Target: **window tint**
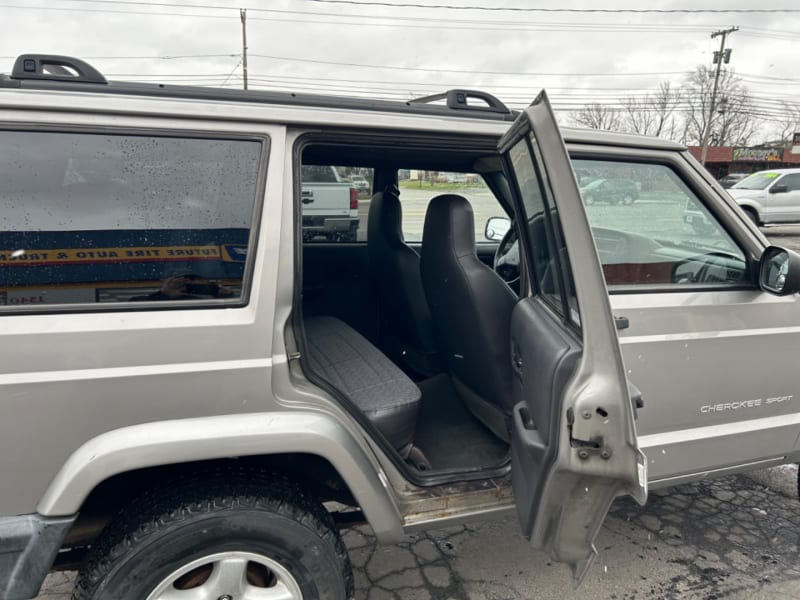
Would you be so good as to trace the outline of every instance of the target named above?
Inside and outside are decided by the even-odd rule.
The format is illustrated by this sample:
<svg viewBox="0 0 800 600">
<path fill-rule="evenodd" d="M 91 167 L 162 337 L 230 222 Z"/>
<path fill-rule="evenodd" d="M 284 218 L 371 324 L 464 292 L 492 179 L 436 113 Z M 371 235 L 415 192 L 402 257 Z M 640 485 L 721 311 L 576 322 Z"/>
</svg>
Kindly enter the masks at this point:
<svg viewBox="0 0 800 600">
<path fill-rule="evenodd" d="M 523 207 L 523 221 L 526 228 L 527 250 L 532 270 L 532 282 L 537 293 L 568 322 L 579 327 L 580 319 L 566 249 L 561 231 L 559 216 L 535 137 L 531 136 L 529 141 L 523 138 L 509 152 L 509 157 Z"/>
<path fill-rule="evenodd" d="M 485 233 L 486 221 L 491 217 L 506 216 L 497 200 L 480 175 L 472 173 L 463 173 L 401 169 L 398 173 L 399 177 L 400 197 L 403 212 L 402 221 L 402 229 L 405 240 L 409 242 L 420 242 L 422 238 L 424 222 L 427 206 L 431 199 L 441 194 L 457 194 L 466 198 L 471 203 L 474 219 L 475 239 L 477 243 L 486 242 Z"/>
<path fill-rule="evenodd" d="M 747 276 L 744 254 L 712 214 L 708 211 L 697 197 L 670 168 L 664 165 L 601 160 L 573 159 L 573 165 L 605 274 L 607 285 L 650 284 L 726 284 L 743 282 Z"/>
<path fill-rule="evenodd" d="M 800 190 L 800 174 L 788 174 L 782 178 L 779 182 L 779 184 L 786 185 L 788 191 L 793 191 Z"/>
<path fill-rule="evenodd" d="M 4 275 L 0 288 L 0 304 L 9 305 L 104 303 L 135 301 L 241 299 L 256 192 L 261 141 L 46 132 L 0 131 L 0 229 L 3 241 L 0 245 L 0 266 Z"/>
<path fill-rule="evenodd" d="M 366 240 L 366 224 L 372 190 L 373 173 L 372 169 L 331 165 L 318 165 L 304 164 L 301 168 L 301 201 L 303 242 L 353 242 Z"/>
</svg>

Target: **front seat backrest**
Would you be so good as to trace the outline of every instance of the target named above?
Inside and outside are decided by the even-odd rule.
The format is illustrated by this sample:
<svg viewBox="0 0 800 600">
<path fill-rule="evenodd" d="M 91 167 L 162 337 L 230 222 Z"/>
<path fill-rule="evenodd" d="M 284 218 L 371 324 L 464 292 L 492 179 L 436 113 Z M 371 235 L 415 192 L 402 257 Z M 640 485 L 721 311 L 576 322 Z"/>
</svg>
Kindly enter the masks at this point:
<svg viewBox="0 0 800 600">
<path fill-rule="evenodd" d="M 378 290 L 380 305 L 380 345 L 389 356 L 422 375 L 433 375 L 439 370 L 435 340 L 430 315 L 421 281 L 419 255 L 405 243 L 402 232 L 402 209 L 397 194 L 389 190 L 374 195 L 371 201 L 368 218 L 367 244 L 371 271 Z"/>
<path fill-rule="evenodd" d="M 473 213 L 469 202 L 463 196 L 446 194 L 435 197 L 428 206 L 424 225 L 421 264 L 422 281 L 433 319 L 440 353 L 457 389 L 472 412 L 500 437 L 508 439 L 507 421 L 513 405 L 511 381 L 512 376 L 510 352 L 510 317 L 518 298 L 504 281 L 490 268 L 478 259 L 476 252 Z"/>
</svg>

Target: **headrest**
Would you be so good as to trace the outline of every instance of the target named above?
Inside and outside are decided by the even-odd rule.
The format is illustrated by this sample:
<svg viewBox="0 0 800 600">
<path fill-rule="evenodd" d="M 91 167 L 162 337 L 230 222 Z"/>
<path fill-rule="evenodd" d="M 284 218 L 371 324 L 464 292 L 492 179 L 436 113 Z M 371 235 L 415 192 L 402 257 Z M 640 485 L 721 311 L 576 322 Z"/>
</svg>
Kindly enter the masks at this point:
<svg viewBox="0 0 800 600">
<path fill-rule="evenodd" d="M 438 195 L 431 200 L 428 206 L 425 219 L 423 235 L 423 254 L 428 252 L 449 253 L 457 257 L 475 253 L 475 241 L 474 220 L 472 208 L 468 200 L 462 196 L 451 194 Z"/>
<path fill-rule="evenodd" d="M 368 224 L 367 241 L 379 235 L 389 240 L 403 241 L 402 224 L 402 210 L 398 196 L 387 188 L 388 191 L 376 193 L 372 198 L 368 215 Z"/>
</svg>

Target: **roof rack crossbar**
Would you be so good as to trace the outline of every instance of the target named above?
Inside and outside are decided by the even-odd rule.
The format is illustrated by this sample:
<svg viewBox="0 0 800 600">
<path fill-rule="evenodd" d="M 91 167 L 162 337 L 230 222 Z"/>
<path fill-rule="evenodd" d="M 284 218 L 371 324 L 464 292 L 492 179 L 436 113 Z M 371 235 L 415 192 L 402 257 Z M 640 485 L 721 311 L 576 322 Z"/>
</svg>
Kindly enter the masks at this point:
<svg viewBox="0 0 800 600">
<path fill-rule="evenodd" d="M 458 89 L 453 89 L 445 92 L 418 98 L 409 101 L 410 103 L 421 104 L 427 104 L 446 99 L 446 104 L 448 108 L 462 110 L 485 111 L 506 114 L 512 113 L 501 101 L 494 96 L 488 93 L 474 90 Z M 469 104 L 470 99 L 479 100 L 486 104 Z"/>
<path fill-rule="evenodd" d="M 89 64 L 79 59 L 67 56 L 39 54 L 23 54 L 18 57 L 14 64 L 11 76 L 12 79 L 29 79 L 63 81 L 69 81 L 85 83 L 106 84 L 106 79 L 102 74 Z"/>
</svg>

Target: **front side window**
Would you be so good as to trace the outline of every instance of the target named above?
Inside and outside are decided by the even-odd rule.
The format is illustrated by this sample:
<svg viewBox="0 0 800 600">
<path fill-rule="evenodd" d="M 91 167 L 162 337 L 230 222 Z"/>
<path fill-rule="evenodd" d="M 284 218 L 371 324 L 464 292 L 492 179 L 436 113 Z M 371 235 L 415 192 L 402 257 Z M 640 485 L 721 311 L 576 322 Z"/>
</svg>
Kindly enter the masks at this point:
<svg viewBox="0 0 800 600">
<path fill-rule="evenodd" d="M 747 279 L 745 255 L 713 215 L 690 188 L 666 165 L 607 160 L 572 159 L 573 165 L 601 261 L 608 286 L 636 284 L 697 284 L 712 285 L 741 283 Z"/>
<path fill-rule="evenodd" d="M 522 206 L 522 227 L 527 243 L 528 259 L 532 269 L 531 279 L 535 292 L 568 323 L 578 328 L 580 324 L 580 318 L 565 241 L 560 224 L 560 217 L 536 138 L 531 135 L 520 140 L 510 149 L 508 156 L 513 177 Z"/>
<path fill-rule="evenodd" d="M 787 187 L 787 191 L 795 191 L 800 190 L 800 173 L 795 174 L 789 174 L 780 179 L 778 183 L 780 185 L 784 185 Z"/>
<path fill-rule="evenodd" d="M 126 302 L 158 302 L 167 307 L 171 301 L 241 300 L 251 235 L 262 142 L 251 140 L 209 139 L 130 135 L 50 132 L 0 131 L 0 231 L 2 235 L 0 246 L 0 306 L 99 304 Z"/>
</svg>

